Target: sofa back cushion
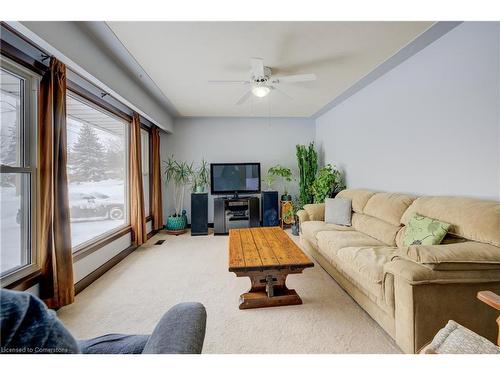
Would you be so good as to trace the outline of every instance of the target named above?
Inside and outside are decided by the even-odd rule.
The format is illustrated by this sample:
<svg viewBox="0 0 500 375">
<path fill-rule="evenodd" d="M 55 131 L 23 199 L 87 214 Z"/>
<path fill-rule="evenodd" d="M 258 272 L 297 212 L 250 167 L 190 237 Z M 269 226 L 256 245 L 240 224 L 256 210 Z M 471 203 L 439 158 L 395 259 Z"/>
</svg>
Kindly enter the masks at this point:
<svg viewBox="0 0 500 375">
<path fill-rule="evenodd" d="M 362 213 L 364 208 L 368 201 L 375 193 L 374 191 L 365 190 L 359 189 L 347 189 L 338 193 L 337 196 L 338 197 L 351 199 L 352 203 L 352 210 L 357 213 Z"/>
<path fill-rule="evenodd" d="M 355 212 L 352 218 L 352 224 L 355 229 L 379 240 L 390 246 L 395 246 L 396 242 L 396 235 L 401 227 L 401 216 L 413 202 L 414 198 L 408 195 L 397 193 L 381 193 L 369 192 L 365 190 L 345 190 L 346 194 L 353 196 L 353 209 Z M 354 207 L 356 202 L 358 212 Z"/>
<path fill-rule="evenodd" d="M 371 216 L 358 213 L 353 213 L 352 218 L 352 226 L 358 231 L 368 235 L 390 246 L 396 246 L 396 235 L 401 227 L 390 224 L 380 219 Z"/>
<path fill-rule="evenodd" d="M 420 197 L 413 202 L 403 215 L 401 219 L 402 224 L 407 225 L 414 213 L 422 215 L 446 222 L 451 224 L 448 233 L 471 240 L 494 245 L 500 247 L 500 202 L 480 200 L 471 198 L 449 197 Z"/>
<path fill-rule="evenodd" d="M 363 213 L 380 219 L 388 223 L 396 226 L 400 225 L 402 216 L 415 199 L 415 197 L 409 195 L 397 193 L 376 193 L 368 200 L 363 210 Z"/>
</svg>

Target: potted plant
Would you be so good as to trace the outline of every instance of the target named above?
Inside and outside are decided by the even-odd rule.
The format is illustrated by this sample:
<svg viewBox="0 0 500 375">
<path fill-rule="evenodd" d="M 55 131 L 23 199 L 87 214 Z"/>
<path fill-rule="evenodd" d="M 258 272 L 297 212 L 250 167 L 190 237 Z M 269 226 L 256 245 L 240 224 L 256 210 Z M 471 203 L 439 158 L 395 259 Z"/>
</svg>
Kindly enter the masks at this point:
<svg viewBox="0 0 500 375">
<path fill-rule="evenodd" d="M 265 190 L 270 191 L 271 191 L 276 179 L 276 176 L 273 174 L 269 172 L 269 169 L 268 171 L 263 180 L 262 180 L 266 185 L 267 189 Z"/>
<path fill-rule="evenodd" d="M 296 195 L 293 199 L 292 204 L 292 210 L 288 211 L 285 215 L 285 219 L 287 219 L 287 220 L 291 217 L 293 217 L 293 222 L 291 226 L 292 232 L 293 235 L 298 236 L 299 234 L 299 220 L 297 214 L 297 213 L 301 208 L 302 210 L 302 205 L 300 200 Z"/>
<path fill-rule="evenodd" d="M 193 169 L 192 162 L 190 165 L 186 162 L 179 162 L 174 160 L 172 155 L 167 161 L 163 161 L 165 165 L 164 169 L 164 173 L 167 183 L 172 182 L 174 187 L 174 214 L 168 217 L 166 226 L 167 230 L 176 231 L 181 231 L 185 229 L 187 225 L 187 219 L 185 214 L 185 210 L 181 210 L 184 202 L 185 188 L 190 184 L 193 173 Z"/>
<path fill-rule="evenodd" d="M 203 158 L 200 167 L 192 171 L 192 193 L 205 193 L 207 188 L 209 184 L 209 175 L 208 164 Z"/>
<path fill-rule="evenodd" d="M 323 203 L 326 197 L 330 197 L 334 194 L 345 188 L 343 181 L 342 173 L 334 166 L 328 164 L 319 170 L 315 179 L 311 187 L 311 192 L 314 198 L 314 203 Z"/>
<path fill-rule="evenodd" d="M 304 204 L 313 203 L 313 195 L 311 191 L 311 187 L 315 179 L 318 168 L 318 157 L 314 142 L 311 142 L 308 146 L 304 145 L 296 145 L 296 152 L 299 175 L 299 191 L 300 201 Z"/>
<path fill-rule="evenodd" d="M 292 201 L 291 196 L 288 191 L 288 183 L 292 181 L 293 177 L 290 168 L 287 168 L 280 165 L 278 165 L 271 167 L 268 171 L 268 175 L 269 175 L 282 178 L 283 190 L 283 195 L 281 196 L 281 200 L 284 201 Z"/>
</svg>

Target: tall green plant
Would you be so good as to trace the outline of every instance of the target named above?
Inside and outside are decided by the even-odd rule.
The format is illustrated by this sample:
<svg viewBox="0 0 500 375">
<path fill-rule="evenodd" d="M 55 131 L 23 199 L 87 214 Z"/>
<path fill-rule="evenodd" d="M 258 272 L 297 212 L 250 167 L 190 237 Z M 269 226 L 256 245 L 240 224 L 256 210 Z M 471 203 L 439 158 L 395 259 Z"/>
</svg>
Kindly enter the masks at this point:
<svg viewBox="0 0 500 375">
<path fill-rule="evenodd" d="M 312 203 L 314 198 L 311 189 L 315 179 L 318 168 L 318 157 L 313 141 L 308 146 L 304 145 L 296 145 L 296 151 L 299 174 L 299 197 L 302 205 Z"/>
</svg>

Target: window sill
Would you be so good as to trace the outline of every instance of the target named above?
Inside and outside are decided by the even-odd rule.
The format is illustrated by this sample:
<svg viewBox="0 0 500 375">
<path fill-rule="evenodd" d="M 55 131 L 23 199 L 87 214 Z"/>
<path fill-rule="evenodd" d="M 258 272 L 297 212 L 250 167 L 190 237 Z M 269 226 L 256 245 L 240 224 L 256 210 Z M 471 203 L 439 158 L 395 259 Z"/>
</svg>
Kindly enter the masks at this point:
<svg viewBox="0 0 500 375">
<path fill-rule="evenodd" d="M 115 232 L 110 234 L 105 238 L 99 240 L 79 249 L 73 253 L 73 262 L 75 262 L 82 259 L 112 242 L 122 237 L 127 234 L 132 232 L 131 225 L 126 227 L 122 228 Z"/>
<path fill-rule="evenodd" d="M 10 283 L 7 285 L 2 285 L 2 288 L 10 289 L 11 290 L 24 291 L 30 288 L 40 282 L 41 276 L 41 272 L 40 270 L 36 270 L 30 274 Z"/>
</svg>

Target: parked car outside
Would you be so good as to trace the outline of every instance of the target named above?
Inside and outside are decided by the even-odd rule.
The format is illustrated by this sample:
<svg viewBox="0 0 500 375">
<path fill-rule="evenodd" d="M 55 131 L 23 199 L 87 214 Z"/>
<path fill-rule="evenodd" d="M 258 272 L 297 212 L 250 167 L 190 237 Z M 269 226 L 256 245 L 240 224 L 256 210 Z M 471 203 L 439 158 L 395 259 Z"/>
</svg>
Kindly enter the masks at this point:
<svg viewBox="0 0 500 375">
<path fill-rule="evenodd" d="M 72 219 L 84 219 L 105 218 L 113 220 L 123 220 L 125 213 L 125 209 L 123 201 L 119 201 L 112 198 L 107 195 L 97 192 L 93 192 L 88 194 L 84 193 L 71 193 L 69 197 L 71 216 Z"/>
</svg>

